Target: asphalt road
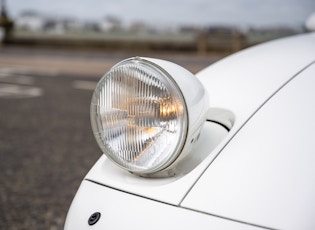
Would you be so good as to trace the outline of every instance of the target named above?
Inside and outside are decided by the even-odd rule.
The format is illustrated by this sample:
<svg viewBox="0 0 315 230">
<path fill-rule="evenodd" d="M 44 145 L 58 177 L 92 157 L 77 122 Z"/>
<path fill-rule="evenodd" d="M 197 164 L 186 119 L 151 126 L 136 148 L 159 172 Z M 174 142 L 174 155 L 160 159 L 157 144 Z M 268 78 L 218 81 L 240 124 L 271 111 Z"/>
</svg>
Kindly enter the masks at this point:
<svg viewBox="0 0 315 230">
<path fill-rule="evenodd" d="M 0 53 L 0 196 L 0 229 L 62 229 L 68 209 L 82 179 L 101 154 L 92 133 L 90 125 L 89 109 L 90 101 L 95 84 L 105 71 L 117 61 L 133 55 L 122 53 L 112 53 L 77 51 L 35 50 L 27 48 L 1 48 Z M 167 58 L 167 54 L 163 54 L 162 57 L 176 62 L 195 72 L 219 58 L 218 56 L 192 56 L 173 54 Z"/>
</svg>

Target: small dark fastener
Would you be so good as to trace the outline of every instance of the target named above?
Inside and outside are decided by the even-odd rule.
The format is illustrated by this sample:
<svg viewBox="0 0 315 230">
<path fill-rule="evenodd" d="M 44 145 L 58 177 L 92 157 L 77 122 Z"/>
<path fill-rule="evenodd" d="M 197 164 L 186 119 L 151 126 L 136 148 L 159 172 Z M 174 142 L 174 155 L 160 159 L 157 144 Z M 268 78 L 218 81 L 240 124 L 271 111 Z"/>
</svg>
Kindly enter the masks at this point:
<svg viewBox="0 0 315 230">
<path fill-rule="evenodd" d="M 97 223 L 101 216 L 101 213 L 100 212 L 96 212 L 94 213 L 89 217 L 88 222 L 89 225 L 93 225 Z"/>
</svg>

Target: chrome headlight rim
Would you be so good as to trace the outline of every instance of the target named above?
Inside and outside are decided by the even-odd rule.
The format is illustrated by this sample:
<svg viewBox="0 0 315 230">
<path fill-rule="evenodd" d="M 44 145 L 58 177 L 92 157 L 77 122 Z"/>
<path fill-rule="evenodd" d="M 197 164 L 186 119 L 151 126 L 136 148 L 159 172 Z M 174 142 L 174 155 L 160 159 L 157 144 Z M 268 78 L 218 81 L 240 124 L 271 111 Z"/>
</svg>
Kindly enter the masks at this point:
<svg viewBox="0 0 315 230">
<path fill-rule="evenodd" d="M 167 71 L 157 64 L 147 59 L 138 57 L 134 57 L 122 61 L 117 64 L 110 69 L 100 80 L 97 85 L 92 97 L 91 108 L 90 108 L 92 128 L 96 139 L 98 144 L 102 150 L 104 154 L 120 167 L 129 171 L 136 174 L 145 175 L 153 174 L 162 171 L 166 169 L 174 163 L 180 155 L 185 146 L 188 134 L 189 121 L 189 117 L 188 110 L 185 98 L 179 86 L 172 76 Z M 140 66 L 145 67 L 144 70 L 155 72 L 159 76 L 158 80 L 168 87 L 168 90 L 174 91 L 177 96 L 178 96 L 176 100 L 180 99 L 179 100 L 182 107 L 182 113 L 179 136 L 177 142 L 175 146 L 161 162 L 157 164 L 152 167 L 128 167 L 120 162 L 115 158 L 115 154 L 108 150 L 104 141 L 100 136 L 98 132 L 94 130 L 98 130 L 100 126 L 100 121 L 95 121 L 95 106 L 97 106 L 95 99 L 99 98 L 101 89 L 103 87 L 106 77 L 118 68 L 123 67 L 127 64 Z M 171 86 L 170 88 L 169 83 Z"/>
</svg>

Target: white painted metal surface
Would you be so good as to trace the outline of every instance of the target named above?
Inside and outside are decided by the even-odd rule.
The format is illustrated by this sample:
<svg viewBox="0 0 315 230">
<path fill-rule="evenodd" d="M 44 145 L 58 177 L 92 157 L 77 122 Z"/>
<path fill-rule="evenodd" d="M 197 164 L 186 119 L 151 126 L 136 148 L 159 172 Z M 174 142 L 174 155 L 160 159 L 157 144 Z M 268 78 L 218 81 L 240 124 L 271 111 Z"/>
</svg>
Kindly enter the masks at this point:
<svg viewBox="0 0 315 230">
<path fill-rule="evenodd" d="M 225 230 L 226 229 L 240 230 L 255 229 L 260 229 L 260 228 L 212 216 L 207 215 L 166 204 L 158 202 L 121 192 L 84 180 L 73 202 L 67 217 L 67 221 L 65 225 L 65 230 L 76 230 L 91 229 L 95 230 L 114 229 L 126 229 L 130 230 L 147 229 L 153 230 L 182 229 L 196 229 L 196 224 L 198 224 L 198 230 L 207 229 Z M 99 221 L 93 226 L 88 225 L 89 216 L 96 211 L 102 213 Z"/>
<path fill-rule="evenodd" d="M 86 178 L 97 182 L 106 185 L 132 193 L 169 203 L 174 205 L 178 205 L 189 191 L 191 187 L 222 149 L 262 104 L 284 84 L 302 69 L 315 59 L 315 53 L 312 49 L 315 45 L 315 35 L 305 35 L 267 43 L 241 52 L 225 59 L 209 67 L 197 74 L 199 78 L 203 83 L 209 94 L 210 98 L 210 106 L 227 109 L 233 112 L 235 116 L 235 121 L 233 127 L 230 131 L 220 142 L 216 142 L 217 146 L 212 145 L 212 136 L 211 132 L 203 130 L 205 132 L 203 142 L 200 141 L 194 152 L 206 152 L 210 155 L 191 172 L 177 175 L 171 178 L 150 180 L 136 177 L 115 167 L 103 156 L 100 159 L 88 174 Z M 161 184 L 164 186 L 152 186 L 152 184 Z"/>
<path fill-rule="evenodd" d="M 181 205 L 188 208 L 236 220 L 277 229 L 315 229 L 315 144 L 314 138 L 315 122 L 315 63 L 287 84 L 260 109 L 238 133 L 224 149 L 197 183 Z"/>
<path fill-rule="evenodd" d="M 188 163 L 189 167 L 193 167 L 198 161 L 199 156 L 203 158 L 207 156 L 211 150 L 217 146 L 227 134 L 227 130 L 221 126 L 217 124 L 209 122 L 206 122 L 199 139 L 192 153 L 188 159 L 186 165 L 185 163 L 177 166 L 182 168 L 183 173 L 173 177 L 159 178 L 145 178 L 130 174 L 130 173 L 118 167 L 109 160 L 103 155 L 89 172 L 85 178 L 104 185 L 142 196 L 168 203 L 178 205 L 188 190 L 182 188 L 182 183 L 186 183 L 185 177 L 183 177 Z"/>
<path fill-rule="evenodd" d="M 315 33 L 267 43 L 235 54 L 209 67 L 197 74 L 210 94 L 210 107 L 226 109 L 234 114 L 234 125 L 228 134 L 214 126 L 208 124 L 202 132 L 199 143 L 193 151 L 207 157 L 191 171 L 185 171 L 189 165 L 182 164 L 182 173 L 170 178 L 152 179 L 136 177 L 115 166 L 102 156 L 85 178 L 98 183 L 98 187 L 92 186 L 81 186 L 69 212 L 65 229 L 83 229 L 81 219 L 86 221 L 88 212 L 103 208 L 107 212 L 114 209 L 112 218 L 120 221 L 124 218 L 128 218 L 129 212 L 117 213 L 116 208 L 123 209 L 120 199 L 124 200 L 125 207 L 137 207 L 136 211 L 153 221 L 146 213 L 152 212 L 161 215 L 168 224 L 180 217 L 183 224 L 175 227 L 187 229 L 200 228 L 207 224 L 195 212 L 180 208 L 179 206 L 204 212 L 203 217 L 213 219 L 212 215 L 263 226 L 277 228 L 306 228 L 315 226 L 311 219 L 315 212 L 314 196 L 315 192 L 314 177 L 315 160 L 311 153 L 315 149 L 312 140 L 315 113 L 312 101 L 315 96 L 313 92 L 315 82 L 310 75 L 315 75 L 313 66 L 300 73 L 315 60 Z M 219 133 L 217 141 L 211 142 L 213 133 Z M 167 209 L 160 207 L 160 201 L 174 206 L 161 205 Z M 101 222 L 99 226 L 103 229 L 108 223 Z M 237 229 L 228 225 L 223 229 Z M 145 207 L 145 213 L 141 212 L 141 207 Z M 118 189 L 109 191 L 108 187 Z M 188 223 L 194 223 L 193 228 Z M 164 214 L 170 215 L 168 219 Z M 286 101 L 287 96 L 291 97 Z"/>
<path fill-rule="evenodd" d="M 315 33 L 307 35 L 302 35 L 291 37 L 270 42 L 239 52 L 212 65 L 196 74 L 203 83 L 209 94 L 211 107 L 216 107 L 228 109 L 235 114 L 235 122 L 233 130 L 238 130 L 262 104 L 266 102 L 281 86 L 308 65 L 315 60 Z"/>
</svg>

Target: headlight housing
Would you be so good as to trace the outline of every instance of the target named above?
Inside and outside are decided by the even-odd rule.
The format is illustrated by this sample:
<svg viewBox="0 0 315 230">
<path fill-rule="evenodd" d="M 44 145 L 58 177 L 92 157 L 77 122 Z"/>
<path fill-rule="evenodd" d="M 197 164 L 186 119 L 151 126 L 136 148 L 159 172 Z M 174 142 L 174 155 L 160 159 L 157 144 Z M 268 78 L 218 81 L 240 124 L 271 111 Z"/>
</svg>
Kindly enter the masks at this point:
<svg viewBox="0 0 315 230">
<path fill-rule="evenodd" d="M 149 175 L 168 169 L 182 156 L 188 153 L 198 136 L 206 115 L 208 107 L 208 101 L 205 90 L 193 74 L 175 64 L 163 60 L 137 57 L 122 61 L 109 70 L 101 79 L 97 85 L 92 98 L 91 107 L 91 121 L 93 132 L 100 147 L 105 155 L 121 167 L 136 174 Z"/>
</svg>

